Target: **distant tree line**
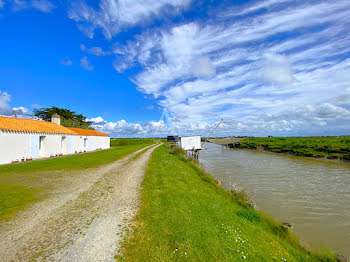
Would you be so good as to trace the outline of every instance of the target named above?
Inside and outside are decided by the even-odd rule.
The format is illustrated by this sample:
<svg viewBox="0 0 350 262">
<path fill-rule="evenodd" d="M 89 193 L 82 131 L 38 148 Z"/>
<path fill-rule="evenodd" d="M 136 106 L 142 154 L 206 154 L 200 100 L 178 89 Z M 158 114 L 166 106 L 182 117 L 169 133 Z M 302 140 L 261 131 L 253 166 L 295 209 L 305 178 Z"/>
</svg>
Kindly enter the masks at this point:
<svg viewBox="0 0 350 262">
<path fill-rule="evenodd" d="M 51 117 L 56 113 L 61 117 L 61 125 L 67 127 L 71 127 L 87 129 L 93 129 L 91 126 L 92 122 L 86 120 L 87 118 L 83 115 L 64 108 L 60 108 L 52 106 L 53 107 L 47 108 L 34 109 L 34 116 L 35 116 L 45 121 L 51 121 Z"/>
</svg>

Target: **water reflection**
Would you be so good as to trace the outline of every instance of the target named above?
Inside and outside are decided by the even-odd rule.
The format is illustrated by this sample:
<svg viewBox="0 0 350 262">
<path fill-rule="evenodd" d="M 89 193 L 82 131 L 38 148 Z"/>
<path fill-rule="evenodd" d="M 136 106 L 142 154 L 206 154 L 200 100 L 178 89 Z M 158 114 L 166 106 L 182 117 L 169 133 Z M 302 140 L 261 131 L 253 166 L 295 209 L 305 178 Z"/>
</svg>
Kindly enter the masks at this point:
<svg viewBox="0 0 350 262">
<path fill-rule="evenodd" d="M 337 252 L 350 256 L 350 164 L 343 164 L 304 158 L 247 150 L 236 150 L 224 149 L 220 146 L 212 144 L 206 144 L 207 150 L 201 151 L 199 160 L 206 170 L 214 176 L 223 180 L 223 185 L 229 189 L 233 183 L 253 193 L 253 198 L 259 208 L 281 221 L 286 221 L 294 224 L 294 231 L 302 240 L 304 244 L 312 248 L 331 248 Z"/>
</svg>

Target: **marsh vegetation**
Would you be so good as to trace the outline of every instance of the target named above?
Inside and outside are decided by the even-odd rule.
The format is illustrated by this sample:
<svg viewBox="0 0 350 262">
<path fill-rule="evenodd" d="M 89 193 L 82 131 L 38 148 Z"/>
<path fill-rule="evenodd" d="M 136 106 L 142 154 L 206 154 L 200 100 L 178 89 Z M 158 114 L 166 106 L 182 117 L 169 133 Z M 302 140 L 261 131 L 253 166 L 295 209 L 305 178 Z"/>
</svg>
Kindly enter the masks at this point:
<svg viewBox="0 0 350 262">
<path fill-rule="evenodd" d="M 265 150 L 278 153 L 290 153 L 298 156 L 313 157 L 318 158 L 339 159 L 350 160 L 350 136 L 344 136 L 340 137 L 278 137 L 256 138 L 246 138 L 240 142 L 240 148 L 258 149 Z"/>
</svg>

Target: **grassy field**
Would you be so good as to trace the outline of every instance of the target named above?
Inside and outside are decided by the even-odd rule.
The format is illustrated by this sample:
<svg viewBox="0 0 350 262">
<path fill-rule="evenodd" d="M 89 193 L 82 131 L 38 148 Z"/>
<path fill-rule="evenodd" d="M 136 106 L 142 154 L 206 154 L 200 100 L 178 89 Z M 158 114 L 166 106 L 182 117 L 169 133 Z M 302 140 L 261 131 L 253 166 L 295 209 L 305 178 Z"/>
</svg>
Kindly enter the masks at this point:
<svg viewBox="0 0 350 262">
<path fill-rule="evenodd" d="M 10 218 L 12 215 L 21 210 L 29 204 L 44 198 L 50 189 L 50 181 L 55 181 L 55 173 L 44 173 L 48 171 L 65 170 L 76 170 L 80 169 L 91 168 L 114 161 L 154 143 L 154 139 L 129 139 L 127 144 L 123 146 L 117 146 L 114 139 L 111 143 L 111 149 L 76 155 L 17 164 L 6 165 L 0 166 L 0 221 Z M 64 176 L 62 172 L 58 176 Z"/>
<path fill-rule="evenodd" d="M 273 152 L 282 153 L 291 153 L 298 156 L 314 157 L 319 158 L 325 157 L 331 159 L 341 159 L 350 160 L 350 137 L 273 137 L 269 138 L 247 138 L 240 142 L 240 148 L 261 149 L 268 150 Z"/>
<path fill-rule="evenodd" d="M 234 194 L 219 187 L 211 176 L 205 173 L 184 157 L 174 154 L 169 154 L 167 147 L 163 146 L 154 151 L 142 187 L 141 205 L 139 214 L 135 218 L 133 229 L 127 236 L 122 244 L 121 255 L 116 258 L 121 261 L 244 261 L 336 261 L 331 254 L 325 255 L 317 255 L 306 250 L 300 246 L 298 241 L 290 231 L 268 216 L 249 207 L 245 194 Z"/>
<path fill-rule="evenodd" d="M 111 139 L 111 146 L 131 145 L 149 144 L 156 143 L 154 142 L 159 142 L 159 139 L 145 138 L 135 138 L 131 139 L 125 138 L 120 138 L 118 139 Z"/>
</svg>

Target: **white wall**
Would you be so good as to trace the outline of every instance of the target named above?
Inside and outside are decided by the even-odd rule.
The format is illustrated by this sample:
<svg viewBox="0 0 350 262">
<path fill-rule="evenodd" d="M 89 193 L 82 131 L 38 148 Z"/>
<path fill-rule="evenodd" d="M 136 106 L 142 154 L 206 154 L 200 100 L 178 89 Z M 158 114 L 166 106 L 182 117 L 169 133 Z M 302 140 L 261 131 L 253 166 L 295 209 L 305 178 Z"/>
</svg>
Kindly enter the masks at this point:
<svg viewBox="0 0 350 262">
<path fill-rule="evenodd" d="M 184 137 L 181 137 L 180 139 L 181 143 L 181 147 L 185 150 L 200 149 L 201 149 L 201 137 L 199 136 L 188 136 Z"/>
<path fill-rule="evenodd" d="M 0 164 L 9 163 L 10 163 L 16 159 L 20 161 L 22 157 L 30 157 L 30 149 L 31 145 L 30 134 L 26 133 L 5 133 L 1 131 L 0 132 Z"/>
<path fill-rule="evenodd" d="M 92 142 L 92 150 L 101 149 L 106 149 L 110 148 L 110 137 L 100 136 L 91 136 Z"/>
<path fill-rule="evenodd" d="M 0 164 L 10 163 L 17 160 L 19 161 L 23 158 L 35 158 L 38 156 L 39 146 L 39 137 L 44 136 L 45 138 L 40 153 L 40 157 L 49 157 L 53 155 L 63 154 L 61 143 L 63 135 L 66 137 L 66 154 L 73 154 L 88 151 L 93 151 L 99 149 L 105 149 L 110 148 L 110 137 L 100 136 L 89 136 L 67 135 L 36 133 L 14 132 L 4 132 L 0 130 Z M 87 147 L 84 149 L 84 138 L 87 138 Z"/>
<path fill-rule="evenodd" d="M 110 137 L 100 136 L 82 136 L 78 135 L 76 136 L 72 136 L 71 141 L 71 152 L 67 152 L 72 154 L 87 151 L 93 151 L 99 149 L 106 149 L 110 148 Z M 86 147 L 84 147 L 84 139 L 87 139 Z"/>
</svg>

